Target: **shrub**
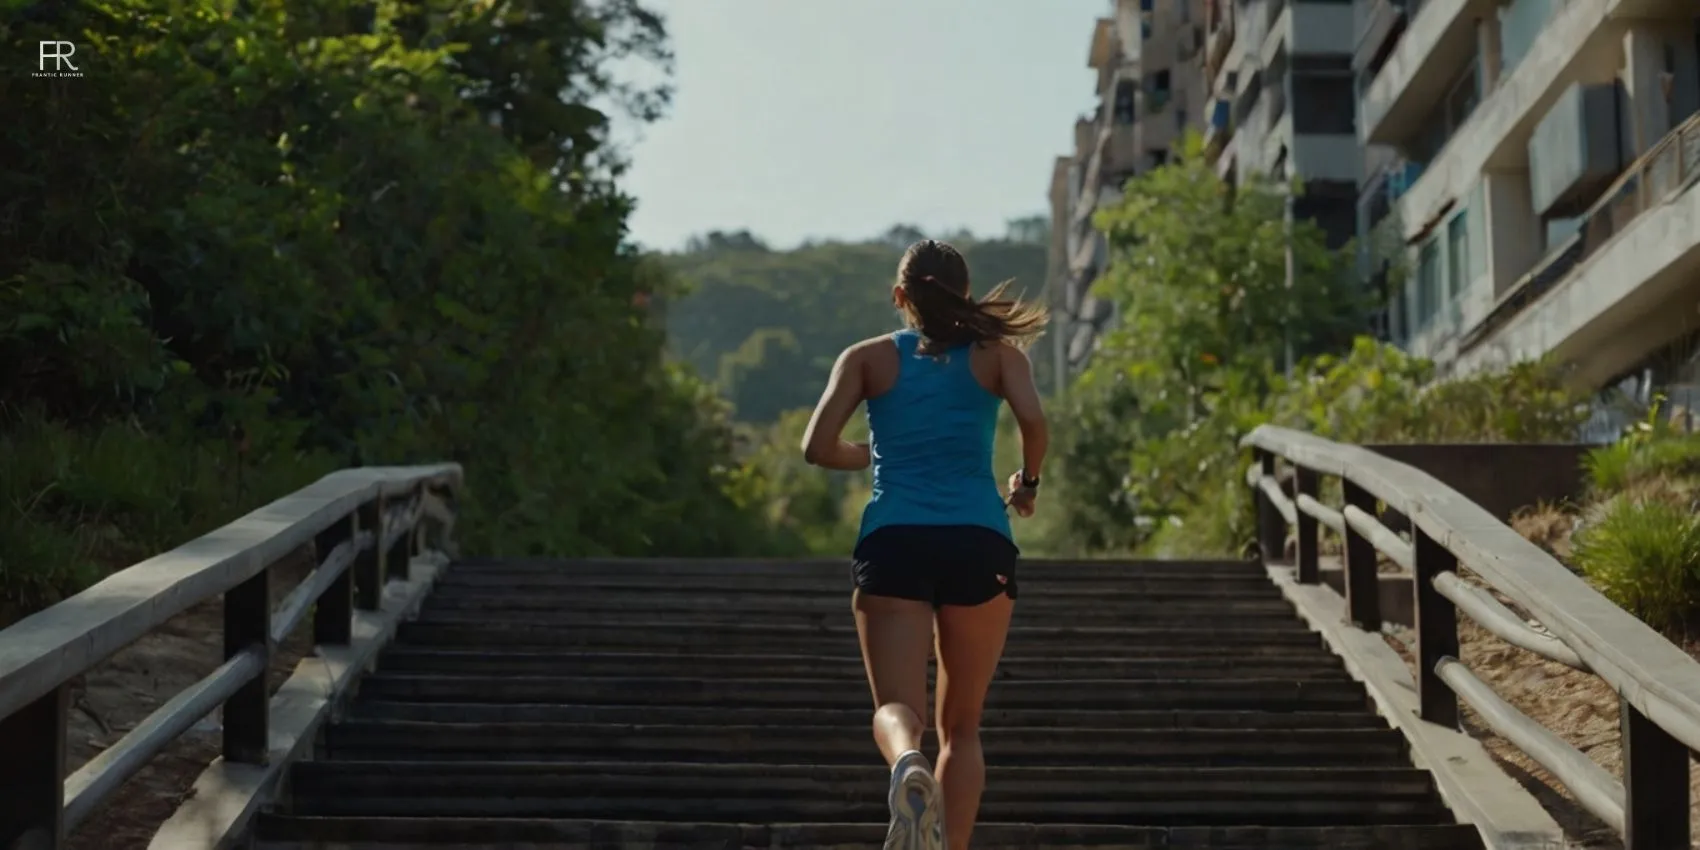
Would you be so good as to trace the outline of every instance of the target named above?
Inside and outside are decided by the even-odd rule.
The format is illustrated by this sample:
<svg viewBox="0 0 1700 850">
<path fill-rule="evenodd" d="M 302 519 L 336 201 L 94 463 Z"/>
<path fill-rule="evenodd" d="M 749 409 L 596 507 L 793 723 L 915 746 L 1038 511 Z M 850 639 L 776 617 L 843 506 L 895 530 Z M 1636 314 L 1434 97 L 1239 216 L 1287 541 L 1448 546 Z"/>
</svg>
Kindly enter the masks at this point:
<svg viewBox="0 0 1700 850">
<path fill-rule="evenodd" d="M 1619 496 L 1605 502 L 1575 540 L 1574 559 L 1590 582 L 1610 599 L 1655 627 L 1668 630 L 1684 624 L 1700 599 L 1700 519 L 1691 506 L 1662 498 L 1635 498 Z"/>
</svg>

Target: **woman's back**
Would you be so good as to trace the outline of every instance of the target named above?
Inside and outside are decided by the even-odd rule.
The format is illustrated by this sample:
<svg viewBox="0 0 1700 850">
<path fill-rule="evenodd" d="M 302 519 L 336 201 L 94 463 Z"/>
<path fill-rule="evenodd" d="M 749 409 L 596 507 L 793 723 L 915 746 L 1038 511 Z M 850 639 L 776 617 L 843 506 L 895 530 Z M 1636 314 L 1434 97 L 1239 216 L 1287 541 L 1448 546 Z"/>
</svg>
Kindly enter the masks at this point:
<svg viewBox="0 0 1700 850">
<path fill-rule="evenodd" d="M 874 478 L 872 495 L 864 514 L 859 537 L 888 525 L 978 525 L 1010 537 L 1011 532 L 992 462 L 1000 398 L 983 385 L 972 368 L 975 345 L 965 345 L 934 355 L 919 352 L 920 333 L 903 329 L 890 337 L 896 349 L 897 373 L 889 389 L 867 400 Z"/>
</svg>

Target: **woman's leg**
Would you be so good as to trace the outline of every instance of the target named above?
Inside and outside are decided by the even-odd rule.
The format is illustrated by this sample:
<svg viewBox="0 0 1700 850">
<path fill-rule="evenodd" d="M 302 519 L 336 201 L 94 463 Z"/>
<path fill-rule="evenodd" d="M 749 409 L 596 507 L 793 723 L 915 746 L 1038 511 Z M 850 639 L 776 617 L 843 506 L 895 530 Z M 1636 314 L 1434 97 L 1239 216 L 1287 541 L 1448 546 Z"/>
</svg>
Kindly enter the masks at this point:
<svg viewBox="0 0 1700 850">
<path fill-rule="evenodd" d="M 985 766 L 979 733 L 986 694 L 1004 649 L 1015 601 L 1008 594 L 1000 593 L 987 602 L 973 606 L 942 605 L 937 612 L 939 669 L 937 679 L 937 729 L 941 746 L 936 775 L 943 789 L 946 832 L 951 850 L 967 850 L 985 782 Z"/>
<path fill-rule="evenodd" d="M 887 763 L 892 765 L 904 752 L 920 749 L 927 713 L 927 665 L 933 638 L 933 608 L 928 602 L 868 594 L 857 589 L 853 597 L 853 607 L 865 666 L 875 707 L 873 722 L 874 737 Z"/>
<path fill-rule="evenodd" d="M 945 825 L 941 790 L 933 776 L 931 766 L 920 751 L 927 707 L 926 673 L 933 632 L 933 607 L 929 602 L 893 596 L 881 596 L 857 590 L 852 601 L 875 708 L 873 724 L 874 738 L 892 771 L 887 796 L 891 816 L 885 846 L 886 850 L 945 850 Z"/>
</svg>

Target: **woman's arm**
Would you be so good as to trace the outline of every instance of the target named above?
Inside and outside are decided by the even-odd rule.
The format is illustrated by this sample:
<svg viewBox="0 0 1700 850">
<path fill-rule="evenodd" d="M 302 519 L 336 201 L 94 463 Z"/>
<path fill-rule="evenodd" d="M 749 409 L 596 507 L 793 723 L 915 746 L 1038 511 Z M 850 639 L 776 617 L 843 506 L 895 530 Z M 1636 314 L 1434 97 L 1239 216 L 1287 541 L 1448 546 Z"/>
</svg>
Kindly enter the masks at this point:
<svg viewBox="0 0 1700 850">
<path fill-rule="evenodd" d="M 1013 346 L 1008 345 L 1000 347 L 1000 389 L 1018 425 L 1022 444 L 1023 469 L 1011 477 L 1011 503 L 1024 515 L 1030 515 L 1033 492 L 1018 493 L 1018 484 L 1023 474 L 1030 480 L 1039 480 L 1048 447 L 1048 426 L 1030 362 L 1025 352 Z"/>
<path fill-rule="evenodd" d="M 802 446 L 805 462 L 825 468 L 846 471 L 856 471 L 868 468 L 871 462 L 870 447 L 865 443 L 850 443 L 842 439 L 842 433 L 851 416 L 863 400 L 864 374 L 862 346 L 853 346 L 844 351 L 835 363 L 826 388 L 814 411 L 805 433 Z"/>
</svg>

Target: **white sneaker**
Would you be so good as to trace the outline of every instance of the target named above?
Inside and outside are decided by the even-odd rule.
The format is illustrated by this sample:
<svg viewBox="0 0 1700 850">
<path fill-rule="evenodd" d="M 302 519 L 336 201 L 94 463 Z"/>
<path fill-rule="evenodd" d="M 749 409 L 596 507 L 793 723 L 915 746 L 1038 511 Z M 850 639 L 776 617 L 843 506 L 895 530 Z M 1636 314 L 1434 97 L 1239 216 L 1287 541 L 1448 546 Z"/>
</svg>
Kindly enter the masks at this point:
<svg viewBox="0 0 1700 850">
<path fill-rule="evenodd" d="M 888 795 L 888 805 L 891 813 L 885 850 L 945 850 L 944 816 L 941 792 L 926 758 L 916 750 L 901 755 L 893 767 Z"/>
</svg>

